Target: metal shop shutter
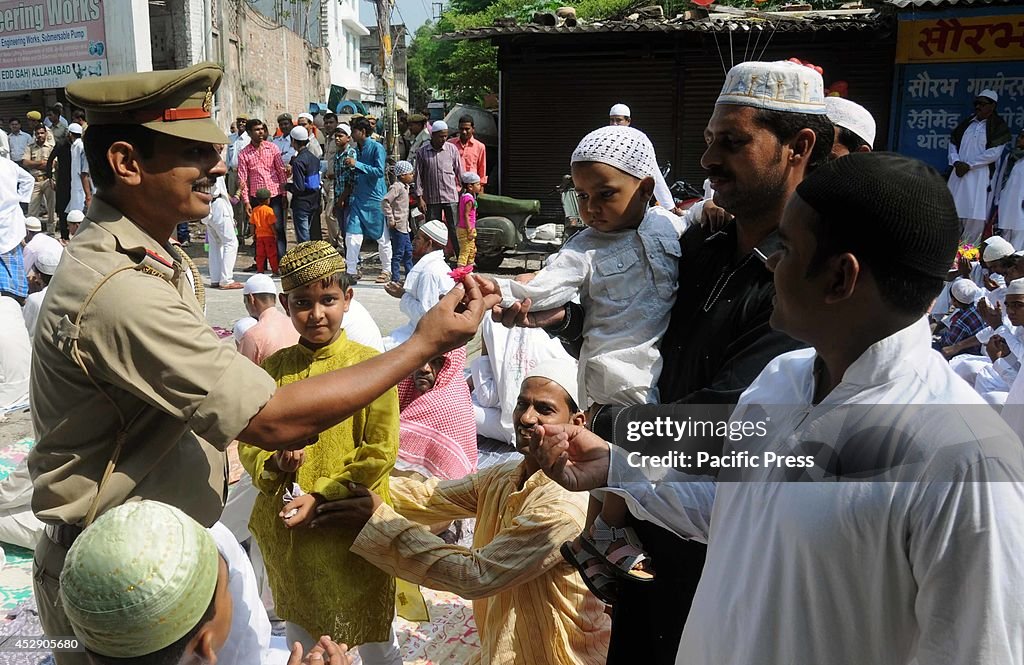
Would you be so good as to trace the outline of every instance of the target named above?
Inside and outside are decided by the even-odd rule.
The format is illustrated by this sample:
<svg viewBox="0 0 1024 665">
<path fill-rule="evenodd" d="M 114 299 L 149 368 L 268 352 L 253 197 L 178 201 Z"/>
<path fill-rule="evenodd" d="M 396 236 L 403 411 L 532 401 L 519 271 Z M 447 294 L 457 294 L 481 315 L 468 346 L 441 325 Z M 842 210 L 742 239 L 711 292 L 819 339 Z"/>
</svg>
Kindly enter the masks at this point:
<svg viewBox="0 0 1024 665">
<path fill-rule="evenodd" d="M 633 57 L 603 54 L 572 59 L 559 58 L 556 64 L 545 62 L 509 62 L 502 72 L 502 194 L 519 198 L 541 199 L 541 214 L 530 223 L 562 222 L 561 202 L 552 190 L 569 171 L 571 152 L 585 134 L 607 123 L 608 108 L 620 101 L 630 106 L 635 126 L 648 134 L 655 146 L 660 164 L 674 160 L 676 101 L 676 72 L 671 54 L 656 55 L 640 61 Z"/>
</svg>

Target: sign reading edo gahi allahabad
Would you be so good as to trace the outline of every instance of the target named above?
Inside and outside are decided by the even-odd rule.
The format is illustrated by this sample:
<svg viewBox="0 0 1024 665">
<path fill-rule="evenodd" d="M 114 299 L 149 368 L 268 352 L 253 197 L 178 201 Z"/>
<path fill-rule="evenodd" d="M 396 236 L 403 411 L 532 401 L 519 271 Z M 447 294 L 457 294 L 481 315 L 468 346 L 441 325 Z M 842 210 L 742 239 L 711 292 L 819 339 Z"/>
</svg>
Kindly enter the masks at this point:
<svg viewBox="0 0 1024 665">
<path fill-rule="evenodd" d="M 61 88 L 78 79 L 108 74 L 107 65 L 102 1 L 96 0 L 0 0 L 0 92 L 48 88 Z"/>
</svg>

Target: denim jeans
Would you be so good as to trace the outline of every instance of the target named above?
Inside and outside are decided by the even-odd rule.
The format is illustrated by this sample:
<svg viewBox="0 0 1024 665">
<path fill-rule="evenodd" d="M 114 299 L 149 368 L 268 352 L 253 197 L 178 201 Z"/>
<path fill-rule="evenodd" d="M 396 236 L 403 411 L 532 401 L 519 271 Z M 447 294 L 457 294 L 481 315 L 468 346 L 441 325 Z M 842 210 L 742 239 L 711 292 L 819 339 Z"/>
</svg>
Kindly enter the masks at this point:
<svg viewBox="0 0 1024 665">
<path fill-rule="evenodd" d="M 294 208 L 292 208 L 292 216 L 294 224 L 297 243 L 306 242 L 310 240 L 310 222 L 312 215 L 317 211 L 312 211 Z"/>
<path fill-rule="evenodd" d="M 412 258 L 412 247 L 410 234 L 398 231 L 397 229 L 391 228 L 390 232 L 392 248 L 393 253 L 391 263 L 391 277 L 393 281 L 397 282 L 401 280 L 400 268 L 404 267 L 407 276 L 411 270 L 413 265 Z"/>
</svg>

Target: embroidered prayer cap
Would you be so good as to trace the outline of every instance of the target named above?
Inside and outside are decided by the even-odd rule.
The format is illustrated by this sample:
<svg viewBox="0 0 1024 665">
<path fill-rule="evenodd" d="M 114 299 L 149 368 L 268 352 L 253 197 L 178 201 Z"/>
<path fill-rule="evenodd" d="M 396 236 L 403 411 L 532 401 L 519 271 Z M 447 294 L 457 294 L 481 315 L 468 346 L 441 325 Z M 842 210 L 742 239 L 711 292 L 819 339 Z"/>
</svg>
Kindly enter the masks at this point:
<svg viewBox="0 0 1024 665">
<path fill-rule="evenodd" d="M 1014 254 L 1014 247 L 1006 240 L 1000 236 L 992 236 L 984 242 L 985 246 L 982 255 L 982 259 L 987 263 L 995 262 Z"/>
<path fill-rule="evenodd" d="M 436 243 L 442 246 L 446 246 L 448 242 L 448 229 L 441 221 L 435 220 L 431 220 L 420 226 L 420 230 L 432 240 Z"/>
<path fill-rule="evenodd" d="M 986 98 L 992 101 L 993 103 L 998 102 L 999 97 L 997 93 L 990 89 L 986 89 L 978 94 L 978 98 L 982 97 Z"/>
<path fill-rule="evenodd" d="M 828 118 L 835 125 L 847 129 L 864 141 L 867 145 L 873 146 L 876 135 L 876 123 L 872 115 L 863 106 L 844 98 L 835 96 L 825 97 L 825 102 Z"/>
<path fill-rule="evenodd" d="M 1024 295 L 1024 279 L 1017 279 L 1012 281 L 1007 285 L 1007 289 L 1005 295 L 1008 296 L 1013 295 L 1020 296 Z"/>
<path fill-rule="evenodd" d="M 272 294 L 276 295 L 278 293 L 276 285 L 270 276 L 262 274 L 256 274 L 247 279 L 243 287 L 243 295 L 260 294 Z"/>
<path fill-rule="evenodd" d="M 25 223 L 25 227 L 27 231 L 36 232 L 41 232 L 42 230 L 41 221 L 37 217 L 29 216 L 24 217 Z"/>
<path fill-rule="evenodd" d="M 978 301 L 982 295 L 981 289 L 971 280 L 962 278 L 958 278 L 950 285 L 950 293 L 954 299 L 963 304 L 969 305 Z"/>
<path fill-rule="evenodd" d="M 889 152 L 854 153 L 820 166 L 797 186 L 796 194 L 819 214 L 819 226 L 829 229 L 825 232 L 836 239 L 836 244 L 867 260 L 871 259 L 944 280 L 957 251 L 962 230 L 951 193 L 940 173 L 919 160 Z"/>
<path fill-rule="evenodd" d="M 576 404 L 580 405 L 578 385 L 578 366 L 576 362 L 568 359 L 547 359 L 542 361 L 535 367 L 528 372 L 524 380 L 532 378 L 543 378 L 553 381 L 561 386 L 569 395 Z"/>
<path fill-rule="evenodd" d="M 30 111 L 26 113 L 26 118 L 30 120 L 41 121 L 42 117 L 41 113 L 37 111 Z"/>
<path fill-rule="evenodd" d="M 284 254 L 279 263 L 282 290 L 286 292 L 329 277 L 335 274 L 346 270 L 346 264 L 344 259 L 331 244 L 325 241 L 319 240 L 300 243 Z"/>
<path fill-rule="evenodd" d="M 84 221 L 85 217 L 83 211 L 77 210 L 72 210 L 67 213 L 67 217 L 66 221 L 69 223 L 80 223 Z"/>
<path fill-rule="evenodd" d="M 400 176 L 413 173 L 414 169 L 413 165 L 407 161 L 403 160 L 397 162 L 394 167 L 394 172 L 396 176 Z"/>
<path fill-rule="evenodd" d="M 265 188 L 260 188 L 255 192 L 257 200 L 266 200 L 271 198 L 271 193 L 269 189 Z"/>
<path fill-rule="evenodd" d="M 291 139 L 298 141 L 309 141 L 309 133 L 305 128 L 300 126 L 296 126 L 290 131 L 289 135 Z"/>
<path fill-rule="evenodd" d="M 738 64 L 730 69 L 716 104 L 739 105 L 769 110 L 820 115 L 826 114 L 823 79 L 814 69 L 788 61 L 764 62 L 752 61 Z"/>
<path fill-rule="evenodd" d="M 71 122 L 68 126 L 67 131 L 72 134 L 78 135 L 82 135 L 84 130 L 82 126 L 78 123 Z"/>
<path fill-rule="evenodd" d="M 442 131 L 449 131 L 449 126 L 443 121 L 435 121 L 432 125 L 431 129 L 431 133 L 436 133 Z"/>
<path fill-rule="evenodd" d="M 49 276 L 53 276 L 63 255 L 63 247 L 59 248 L 48 246 L 34 256 L 34 268 L 39 272 Z"/>
<path fill-rule="evenodd" d="M 90 125 L 140 125 L 157 132 L 179 138 L 217 144 L 227 144 L 227 137 L 212 118 L 213 98 L 223 76 L 222 68 L 213 62 L 204 62 L 185 69 L 158 71 L 86 78 L 67 84 L 66 95 L 71 102 L 87 111 Z"/>
<path fill-rule="evenodd" d="M 630 108 L 626 105 L 621 103 L 617 103 L 610 108 L 609 114 L 610 118 L 612 116 L 631 117 Z"/>
<path fill-rule="evenodd" d="M 129 502 L 111 509 L 102 515 L 80 535 L 68 552 L 60 579 L 60 596 L 64 610 L 75 633 L 88 649 L 103 656 L 119 658 L 134 658 L 155 652 L 172 644 L 187 634 L 201 621 L 212 601 L 218 579 L 219 555 L 215 542 L 207 530 L 179 509 L 159 502 L 145 500 Z"/>
<path fill-rule="evenodd" d="M 461 180 L 463 184 L 472 184 L 479 183 L 481 180 L 478 174 L 474 172 L 468 171 L 464 171 L 461 176 Z"/>
<path fill-rule="evenodd" d="M 658 170 L 654 148 L 649 139 L 643 132 L 627 126 L 604 126 L 586 135 L 572 153 L 571 164 L 583 162 L 597 162 L 606 164 L 637 178 L 653 177 Z"/>
</svg>

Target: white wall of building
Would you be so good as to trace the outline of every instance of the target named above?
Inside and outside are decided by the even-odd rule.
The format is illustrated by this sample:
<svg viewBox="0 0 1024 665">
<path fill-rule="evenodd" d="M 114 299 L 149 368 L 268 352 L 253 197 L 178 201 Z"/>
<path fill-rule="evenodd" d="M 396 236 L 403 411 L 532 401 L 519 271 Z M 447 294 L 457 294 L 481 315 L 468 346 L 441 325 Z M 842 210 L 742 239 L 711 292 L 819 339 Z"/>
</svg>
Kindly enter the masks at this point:
<svg viewBox="0 0 1024 665">
<path fill-rule="evenodd" d="M 359 54 L 360 38 L 369 34 L 369 30 L 359 22 L 358 0 L 333 0 L 328 3 L 327 15 L 328 27 L 328 41 L 326 45 L 331 57 L 329 76 L 331 84 L 342 86 L 348 89 L 347 98 L 359 100 L 364 92 L 360 77 Z"/>
<path fill-rule="evenodd" d="M 109 73 L 115 74 L 153 71 L 152 61 L 149 5 L 147 0 L 107 0 L 104 4 L 104 29 L 106 37 L 106 54 Z"/>
</svg>

